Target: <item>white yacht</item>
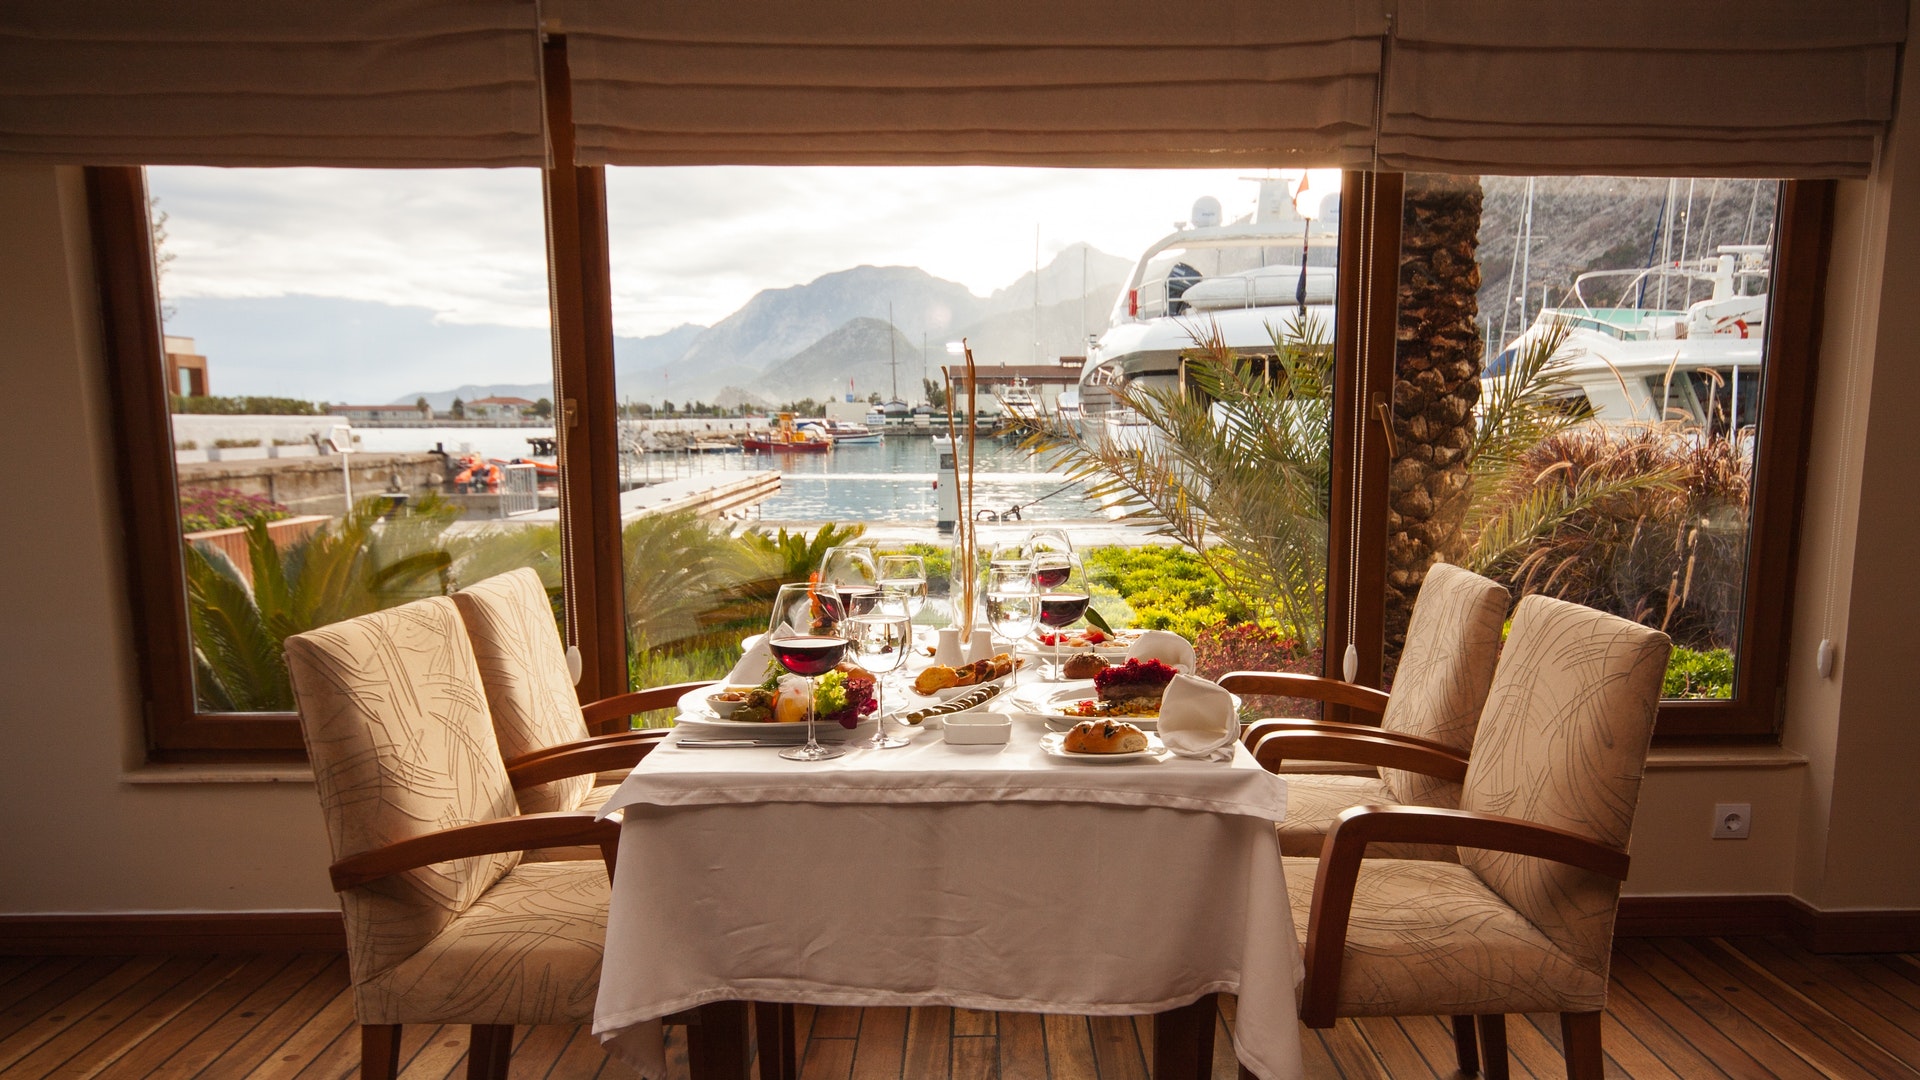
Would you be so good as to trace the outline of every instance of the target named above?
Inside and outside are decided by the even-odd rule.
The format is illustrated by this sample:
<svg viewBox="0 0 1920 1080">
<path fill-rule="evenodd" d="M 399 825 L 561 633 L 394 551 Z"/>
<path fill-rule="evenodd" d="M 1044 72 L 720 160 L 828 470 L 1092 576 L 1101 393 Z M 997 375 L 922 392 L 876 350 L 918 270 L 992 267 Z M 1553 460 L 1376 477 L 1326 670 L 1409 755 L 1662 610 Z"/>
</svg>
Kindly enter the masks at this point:
<svg viewBox="0 0 1920 1080">
<path fill-rule="evenodd" d="M 1144 422 L 1118 399 L 1113 389 L 1129 385 L 1178 386 L 1184 367 L 1182 354 L 1216 333 L 1242 357 L 1272 356 L 1275 337 L 1302 319 L 1318 321 L 1331 338 L 1337 281 L 1339 197 L 1336 190 L 1318 199 L 1308 198 L 1311 183 L 1338 184 L 1317 171 L 1296 182 L 1281 178 L 1261 178 L 1259 201 L 1251 220 L 1222 225 L 1219 201 L 1207 196 L 1195 202 L 1191 222 L 1149 247 L 1139 259 L 1117 301 L 1107 330 L 1091 346 L 1077 386 L 1080 431 L 1091 441 L 1110 440 L 1126 445 L 1144 437 Z"/>
<path fill-rule="evenodd" d="M 1505 373 L 1516 355 L 1557 323 L 1566 326 L 1566 338 L 1557 355 L 1565 362 L 1562 379 L 1592 407 L 1599 422 L 1614 424 L 1668 420 L 1696 423 L 1714 435 L 1740 432 L 1757 424 L 1770 283 L 1768 245 L 1722 245 L 1712 257 L 1639 270 L 1596 271 L 1579 276 L 1571 289 L 1572 304 L 1544 309 L 1528 329 L 1487 364 L 1485 377 L 1491 383 Z"/>
<path fill-rule="evenodd" d="M 1040 395 L 1032 386 L 1029 380 L 1023 376 L 1015 376 L 1008 384 L 995 391 L 994 395 L 1002 411 L 1008 416 L 1015 419 L 1029 419 L 1041 417 L 1046 410 Z"/>
</svg>

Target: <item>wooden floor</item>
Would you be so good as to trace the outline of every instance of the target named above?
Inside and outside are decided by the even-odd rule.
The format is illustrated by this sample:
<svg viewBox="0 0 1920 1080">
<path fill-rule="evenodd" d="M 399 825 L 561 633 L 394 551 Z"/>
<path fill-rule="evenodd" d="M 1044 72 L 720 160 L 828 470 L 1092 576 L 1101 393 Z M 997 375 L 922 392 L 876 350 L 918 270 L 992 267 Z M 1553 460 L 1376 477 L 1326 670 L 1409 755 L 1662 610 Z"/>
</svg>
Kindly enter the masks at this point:
<svg viewBox="0 0 1920 1080">
<path fill-rule="evenodd" d="M 0 958 L 0 1078 L 336 1078 L 352 1076 L 359 1052 L 343 959 L 336 955 L 303 955 Z M 1609 1078 L 1785 1078 L 1920 1077 L 1920 956 L 1821 957 L 1776 939 L 1689 939 L 1625 940 L 1618 945 L 1604 1035 Z M 800 1009 L 804 1080 L 983 1080 L 1145 1080 L 1152 1025 L 1145 1019 L 990 1014 L 948 1009 Z M 1314 1078 L 1453 1077 L 1451 1037 L 1437 1018 L 1342 1023 L 1326 1032 L 1306 1032 L 1307 1075 Z M 521 1028 L 512 1066 L 514 1080 L 629 1078 L 634 1073 L 608 1058 L 584 1028 Z M 403 1055 L 405 1080 L 464 1076 L 465 1028 L 409 1028 Z M 1557 1022 L 1548 1016 L 1508 1020 L 1514 1077 L 1561 1077 Z M 1231 1000 L 1223 1002 L 1214 1076 L 1235 1076 L 1227 1035 Z M 670 1056 L 684 1077 L 684 1042 L 670 1032 Z"/>
</svg>

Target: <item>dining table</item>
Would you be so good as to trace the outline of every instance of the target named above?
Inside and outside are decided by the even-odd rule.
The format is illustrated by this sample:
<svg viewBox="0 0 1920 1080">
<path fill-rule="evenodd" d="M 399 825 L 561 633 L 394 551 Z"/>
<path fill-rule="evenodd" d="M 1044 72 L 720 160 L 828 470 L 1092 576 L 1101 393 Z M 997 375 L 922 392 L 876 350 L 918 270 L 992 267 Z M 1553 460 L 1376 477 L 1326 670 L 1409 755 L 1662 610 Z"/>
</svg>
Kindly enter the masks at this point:
<svg viewBox="0 0 1920 1080">
<path fill-rule="evenodd" d="M 942 716 L 912 727 L 906 748 L 866 749 L 850 738 L 846 755 L 817 763 L 781 759 L 776 745 L 703 744 L 711 734 L 691 715 L 629 774 L 599 813 L 621 823 L 594 1034 L 650 1080 L 666 1074 L 662 1018 L 697 1014 L 695 1080 L 747 1076 L 747 1002 L 847 1006 L 950 1006 L 976 1010 L 1085 1015 L 1153 1015 L 1155 1080 L 1208 1077 L 1212 1067 L 1216 994 L 1237 994 L 1233 1042 L 1240 1067 L 1263 1080 L 1287 1080 L 1303 1073 L 1295 993 L 1303 971 L 1274 823 L 1285 816 L 1286 782 L 1258 765 L 1238 741 L 1208 757 L 1182 757 L 1162 749 L 1118 760 L 1061 753 L 1058 719 L 1033 710 L 1050 685 L 1037 682 L 1021 693 L 1003 693 L 980 708 L 1010 720 L 1005 744 L 949 743 Z M 761 1030 L 762 1078 L 782 1074 L 768 1059 L 778 1033 Z"/>
</svg>

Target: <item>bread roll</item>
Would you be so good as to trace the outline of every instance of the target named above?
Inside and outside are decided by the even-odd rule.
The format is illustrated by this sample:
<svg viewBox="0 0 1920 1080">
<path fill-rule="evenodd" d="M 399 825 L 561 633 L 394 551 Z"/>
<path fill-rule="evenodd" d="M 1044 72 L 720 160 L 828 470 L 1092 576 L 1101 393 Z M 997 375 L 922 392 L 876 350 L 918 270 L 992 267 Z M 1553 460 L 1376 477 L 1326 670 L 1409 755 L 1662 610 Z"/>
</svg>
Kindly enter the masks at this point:
<svg viewBox="0 0 1920 1080">
<path fill-rule="evenodd" d="M 1065 750 L 1072 753 L 1109 754 L 1132 753 L 1148 749 L 1149 743 L 1145 733 L 1133 724 L 1110 720 L 1086 720 L 1077 724 L 1066 734 L 1063 744 Z"/>
<path fill-rule="evenodd" d="M 1075 653 L 1065 661 L 1063 674 L 1066 679 L 1091 679 L 1109 666 L 1106 661 L 1095 652 Z"/>
</svg>

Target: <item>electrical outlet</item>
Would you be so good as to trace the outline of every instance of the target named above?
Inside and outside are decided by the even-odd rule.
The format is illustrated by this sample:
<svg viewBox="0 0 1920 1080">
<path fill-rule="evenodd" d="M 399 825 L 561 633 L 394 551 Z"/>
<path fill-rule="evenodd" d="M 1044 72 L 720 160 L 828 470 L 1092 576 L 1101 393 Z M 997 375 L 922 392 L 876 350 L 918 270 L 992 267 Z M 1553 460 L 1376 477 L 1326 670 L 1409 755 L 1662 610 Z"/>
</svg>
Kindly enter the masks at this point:
<svg viewBox="0 0 1920 1080">
<path fill-rule="evenodd" d="M 1715 804 L 1711 838 L 1718 839 L 1745 839 L 1749 837 L 1752 815 L 1751 804 Z"/>
</svg>

